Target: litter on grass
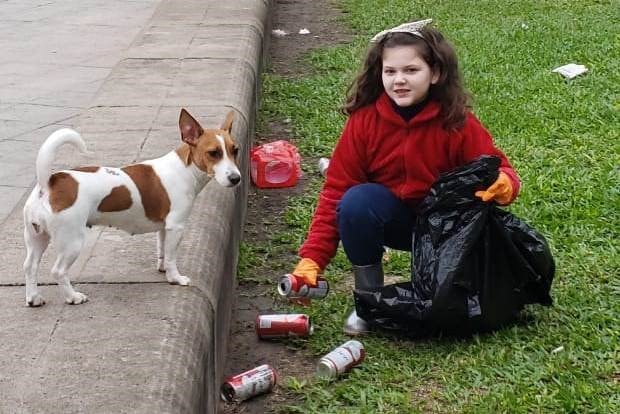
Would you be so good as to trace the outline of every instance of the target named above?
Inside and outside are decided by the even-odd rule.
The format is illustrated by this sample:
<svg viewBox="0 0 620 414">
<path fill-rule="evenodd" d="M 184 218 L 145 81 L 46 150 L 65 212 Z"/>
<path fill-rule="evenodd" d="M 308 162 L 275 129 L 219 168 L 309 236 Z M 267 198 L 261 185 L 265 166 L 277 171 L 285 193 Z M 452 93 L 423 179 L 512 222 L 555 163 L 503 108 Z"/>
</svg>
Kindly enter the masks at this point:
<svg viewBox="0 0 620 414">
<path fill-rule="evenodd" d="M 329 166 L 330 160 L 331 159 L 323 157 L 319 159 L 318 163 L 318 167 L 320 174 L 324 177 L 326 176 L 327 170 Z"/>
<path fill-rule="evenodd" d="M 303 338 L 312 335 L 314 329 L 310 317 L 305 314 L 269 314 L 265 315 L 257 315 L 255 322 L 255 328 L 257 335 L 260 339 L 270 339 L 281 338 L 298 337 Z"/>
<path fill-rule="evenodd" d="M 558 73 L 568 79 L 572 79 L 579 75 L 587 72 L 588 70 L 584 65 L 580 65 L 572 63 L 565 65 L 561 66 L 552 70 L 552 72 Z"/>
<path fill-rule="evenodd" d="M 273 142 L 267 143 L 253 147 L 250 153 L 250 158 L 251 162 L 250 167 L 251 177 L 256 186 L 260 188 L 276 188 L 291 187 L 295 186 L 302 173 L 300 164 L 301 158 L 297 149 L 294 145 L 284 140 L 278 140 Z"/>
<path fill-rule="evenodd" d="M 564 350 L 564 346 L 560 346 L 556 348 L 551 351 L 552 354 L 555 354 L 563 351 Z"/>
<path fill-rule="evenodd" d="M 275 387 L 277 380 L 277 374 L 274 368 L 269 365 L 265 364 L 228 378 L 221 387 L 221 396 L 222 400 L 229 402 L 246 400 L 260 394 L 268 393 Z"/>
<path fill-rule="evenodd" d="M 356 340 L 350 340 L 336 348 L 319 360 L 317 367 L 316 376 L 327 379 L 331 378 L 335 378 L 340 375 L 350 371 L 353 367 L 359 365 L 364 361 L 366 353 L 363 344 Z"/>
</svg>

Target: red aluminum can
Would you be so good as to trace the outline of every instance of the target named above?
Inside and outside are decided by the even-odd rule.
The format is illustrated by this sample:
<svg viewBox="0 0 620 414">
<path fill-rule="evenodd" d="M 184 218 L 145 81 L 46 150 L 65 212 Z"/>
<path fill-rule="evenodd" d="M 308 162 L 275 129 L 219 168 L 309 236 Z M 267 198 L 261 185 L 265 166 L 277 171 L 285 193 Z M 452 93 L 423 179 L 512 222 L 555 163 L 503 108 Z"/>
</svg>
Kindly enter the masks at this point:
<svg viewBox="0 0 620 414">
<path fill-rule="evenodd" d="M 228 378 L 221 387 L 221 398 L 225 401 L 229 402 L 236 401 L 243 401 L 260 394 L 266 393 L 272 390 L 277 381 L 277 374 L 274 368 L 269 365 L 265 364 L 239 374 Z"/>
<path fill-rule="evenodd" d="M 309 316 L 304 314 L 274 314 L 272 315 L 258 315 L 256 319 L 255 326 L 258 337 L 262 339 L 282 338 L 293 337 L 307 337 L 313 333 L 313 327 Z"/>
<path fill-rule="evenodd" d="M 296 298 L 319 299 L 323 298 L 328 294 L 329 288 L 328 281 L 321 277 L 317 277 L 317 285 L 313 287 L 306 284 L 302 278 L 291 274 L 287 274 L 281 278 L 278 284 L 278 291 L 280 295 L 291 298 Z"/>
</svg>

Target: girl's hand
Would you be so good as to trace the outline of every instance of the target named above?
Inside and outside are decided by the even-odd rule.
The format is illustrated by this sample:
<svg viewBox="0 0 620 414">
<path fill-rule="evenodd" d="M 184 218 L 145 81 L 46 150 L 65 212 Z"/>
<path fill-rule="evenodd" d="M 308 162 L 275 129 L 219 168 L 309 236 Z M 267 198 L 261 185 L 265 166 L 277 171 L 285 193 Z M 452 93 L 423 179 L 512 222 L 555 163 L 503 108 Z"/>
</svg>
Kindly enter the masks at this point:
<svg viewBox="0 0 620 414">
<path fill-rule="evenodd" d="M 483 202 L 488 202 L 492 200 L 496 201 L 499 205 L 506 205 L 511 201 L 513 193 L 512 185 L 508 175 L 501 171 L 497 179 L 490 187 L 483 191 L 479 191 L 475 192 L 475 196 L 481 198 Z"/>
<path fill-rule="evenodd" d="M 299 262 L 291 274 L 302 278 L 306 284 L 312 287 L 317 286 L 317 277 L 321 270 L 319 266 L 312 259 L 306 258 L 302 258 Z"/>
</svg>

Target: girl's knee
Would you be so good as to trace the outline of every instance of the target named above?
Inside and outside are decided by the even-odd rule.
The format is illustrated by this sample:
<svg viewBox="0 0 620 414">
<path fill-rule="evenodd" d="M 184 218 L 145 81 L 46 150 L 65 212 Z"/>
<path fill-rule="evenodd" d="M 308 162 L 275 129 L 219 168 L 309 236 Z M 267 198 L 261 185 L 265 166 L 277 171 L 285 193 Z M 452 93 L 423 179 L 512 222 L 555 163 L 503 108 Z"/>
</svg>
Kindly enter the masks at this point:
<svg viewBox="0 0 620 414">
<path fill-rule="evenodd" d="M 385 186 L 374 183 L 365 183 L 363 184 L 359 184 L 352 187 L 345 192 L 340 202 L 339 207 L 340 209 L 345 208 L 350 208 L 359 205 L 368 205 L 376 202 L 376 199 L 391 195 L 390 191 Z"/>
<path fill-rule="evenodd" d="M 364 183 L 352 187 L 345 192 L 338 206 L 337 211 L 338 221 L 345 220 L 349 222 L 355 222 L 366 220 L 376 215 L 373 213 L 375 205 L 384 197 L 391 194 L 387 188 L 381 185 L 373 183 Z"/>
</svg>

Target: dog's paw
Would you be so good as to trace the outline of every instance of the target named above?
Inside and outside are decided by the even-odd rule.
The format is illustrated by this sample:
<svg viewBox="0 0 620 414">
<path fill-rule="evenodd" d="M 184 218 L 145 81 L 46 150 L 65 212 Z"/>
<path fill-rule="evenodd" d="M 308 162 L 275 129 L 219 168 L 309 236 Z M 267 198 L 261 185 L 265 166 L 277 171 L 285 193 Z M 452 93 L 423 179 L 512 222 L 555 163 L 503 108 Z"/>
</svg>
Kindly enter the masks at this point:
<svg viewBox="0 0 620 414">
<path fill-rule="evenodd" d="M 38 293 L 35 294 L 31 296 L 33 297 L 28 297 L 26 298 L 26 302 L 29 307 L 39 307 L 45 305 L 45 301 L 42 295 Z"/>
<path fill-rule="evenodd" d="M 170 278 L 168 278 L 169 283 L 179 285 L 186 286 L 190 284 L 191 280 L 189 277 L 181 275 L 177 275 L 177 276 Z"/>
<path fill-rule="evenodd" d="M 67 304 L 76 305 L 82 304 L 88 301 L 88 296 L 79 292 L 73 292 L 70 296 L 65 298 L 65 301 Z"/>
</svg>

